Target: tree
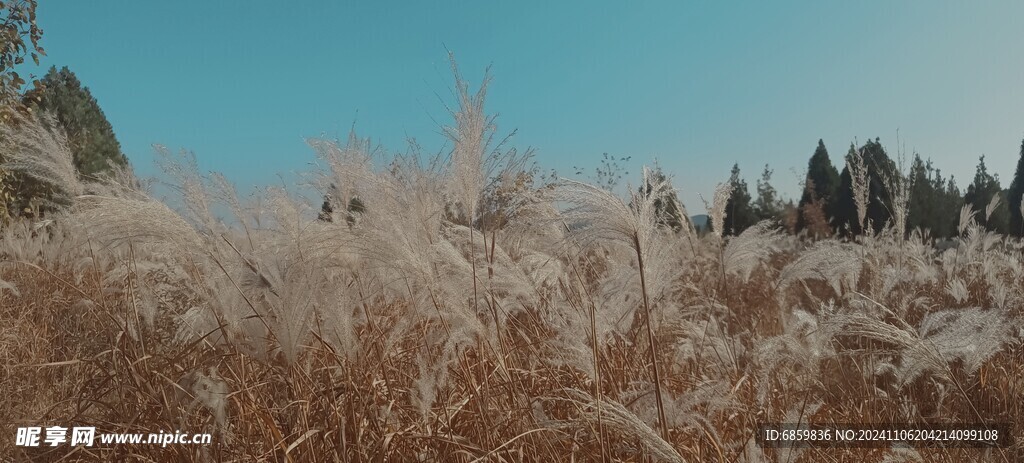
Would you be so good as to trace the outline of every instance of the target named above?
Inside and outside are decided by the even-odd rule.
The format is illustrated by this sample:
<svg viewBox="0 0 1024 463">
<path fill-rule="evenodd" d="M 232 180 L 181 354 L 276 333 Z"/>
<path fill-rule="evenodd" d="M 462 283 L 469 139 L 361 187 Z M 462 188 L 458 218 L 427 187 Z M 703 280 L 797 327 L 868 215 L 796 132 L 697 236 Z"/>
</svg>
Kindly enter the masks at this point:
<svg viewBox="0 0 1024 463">
<path fill-rule="evenodd" d="M 747 228 L 753 225 L 757 222 L 757 216 L 751 202 L 751 197 L 749 193 L 747 183 L 740 176 L 740 170 L 737 163 L 733 165 L 729 182 L 732 186 L 732 192 L 726 204 L 726 216 L 723 224 L 724 234 L 737 235 L 741 233 Z"/>
<path fill-rule="evenodd" d="M 111 125 L 87 87 L 83 87 L 75 74 L 66 67 L 59 70 L 52 66 L 42 80 L 41 90 L 37 99 L 26 97 L 22 103 L 35 112 L 45 112 L 53 116 L 57 127 L 51 127 L 65 132 L 75 167 L 80 175 L 88 177 L 107 171 L 111 164 L 122 167 L 127 166 L 127 159 L 122 152 Z M 26 213 L 45 213 L 45 208 L 38 211 L 31 205 L 48 203 L 51 198 L 51 187 L 25 175 L 12 173 L 6 181 L 10 194 L 5 202 L 11 205 L 10 209 Z"/>
<path fill-rule="evenodd" d="M 804 190 L 797 208 L 796 231 L 807 230 L 812 223 L 816 225 L 814 230 L 810 230 L 814 235 L 828 235 L 831 231 L 828 226 L 828 213 L 832 210 L 831 206 L 835 198 L 836 191 L 839 186 L 839 175 L 831 161 L 823 140 L 819 139 L 819 143 L 808 164 L 807 175 L 804 184 Z"/>
<path fill-rule="evenodd" d="M 0 124 L 12 124 L 16 119 L 17 112 L 25 112 L 27 108 L 22 103 L 18 96 L 26 81 L 14 68 L 23 64 L 27 55 L 38 66 L 40 56 L 45 56 L 45 52 L 39 44 L 43 31 L 36 22 L 36 0 L 13 0 L 6 2 L 0 2 Z M 8 204 L 13 203 L 16 197 L 15 184 L 16 180 L 10 172 L 0 169 L 0 222 L 9 216 Z M 25 99 L 36 101 L 42 84 L 34 80 L 32 89 L 25 93 Z M 0 164 L 4 161 L 2 152 L 0 154 Z"/>
<path fill-rule="evenodd" d="M 1018 237 L 1024 236 L 1024 209 L 1022 209 L 1022 196 L 1024 196 L 1024 141 L 1022 141 L 1019 158 L 1014 177 L 1008 190 L 1007 195 L 1007 199 L 1009 214 L 1009 232 Z"/>
<path fill-rule="evenodd" d="M 997 174 L 989 174 L 982 155 L 979 159 L 974 180 L 968 187 L 963 200 L 972 206 L 973 210 L 978 211 L 977 221 L 991 231 L 1002 233 L 1007 233 L 1009 226 L 1009 212 Z M 995 197 L 1000 197 L 990 215 L 987 209 Z"/>
<path fill-rule="evenodd" d="M 854 156 L 862 156 L 865 169 L 867 188 L 866 221 L 874 233 L 878 233 L 886 227 L 892 217 L 890 195 L 886 189 L 884 179 L 888 176 L 900 175 L 898 169 L 881 144 L 880 138 L 866 142 L 858 152 L 852 144 L 847 156 L 848 165 Z M 857 210 L 857 201 L 854 195 L 854 179 L 847 164 L 840 175 L 840 186 L 837 199 L 833 206 L 832 217 L 841 234 L 848 236 L 857 235 L 864 232 Z"/>
<path fill-rule="evenodd" d="M 37 0 L 14 0 L 7 2 L 0 2 L 0 97 L 3 101 L 0 116 L 5 124 L 12 120 L 11 110 L 24 108 L 16 97 L 26 81 L 14 68 L 24 63 L 27 55 L 38 66 L 40 56 L 45 56 L 45 52 L 39 44 L 43 31 L 36 22 Z M 39 82 L 34 82 L 34 88 L 28 92 L 29 98 L 34 99 L 40 88 Z"/>
<path fill-rule="evenodd" d="M 758 197 L 754 204 L 755 215 L 759 221 L 768 219 L 781 220 L 783 209 L 783 202 L 778 198 L 776 189 L 770 184 L 773 172 L 766 163 L 761 177 L 757 182 L 757 187 Z"/>
<path fill-rule="evenodd" d="M 40 110 L 49 112 L 54 115 L 67 136 L 76 167 L 82 175 L 89 176 L 108 170 L 108 161 L 123 167 L 128 161 L 122 152 L 111 125 L 88 88 L 82 86 L 76 75 L 66 67 L 59 69 L 52 67 L 42 80 L 43 88 L 39 101 L 32 104 Z"/>
<path fill-rule="evenodd" d="M 932 236 L 938 238 L 948 238 L 954 236 L 957 230 L 959 211 L 962 199 L 958 190 L 952 178 L 947 180 L 943 178 L 940 170 L 933 167 L 931 160 L 924 161 L 916 154 L 911 166 L 909 175 L 911 182 L 911 187 L 908 205 L 908 214 L 907 225 L 910 230 L 917 228 L 930 231 Z"/>
</svg>

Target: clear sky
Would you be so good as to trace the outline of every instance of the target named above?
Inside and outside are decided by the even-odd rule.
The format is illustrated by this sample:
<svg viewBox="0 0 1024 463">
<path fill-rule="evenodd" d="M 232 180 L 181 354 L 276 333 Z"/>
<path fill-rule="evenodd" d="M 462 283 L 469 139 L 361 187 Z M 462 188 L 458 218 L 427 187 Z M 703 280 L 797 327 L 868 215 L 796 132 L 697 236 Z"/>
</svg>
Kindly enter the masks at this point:
<svg viewBox="0 0 1024 463">
<path fill-rule="evenodd" d="M 497 113 L 500 133 L 518 128 L 516 147 L 536 147 L 540 166 L 569 176 L 574 165 L 596 166 L 602 152 L 631 157 L 630 170 L 635 178 L 641 164 L 657 160 L 672 176 L 692 214 L 704 210 L 696 194 L 707 195 L 737 161 L 752 188 L 765 162 L 775 168 L 775 186 L 790 196 L 796 195 L 798 177 L 821 137 L 837 164 L 852 141 L 878 137 L 893 154 L 898 130 L 907 152 L 917 151 L 967 186 L 980 154 L 1007 185 L 1013 174 L 1024 131 L 1024 2 L 846 1 L 762 2 L 461 2 L 195 1 L 150 2 L 126 1 L 42 1 L 38 13 L 47 55 L 43 65 L 68 65 L 91 90 L 110 120 L 126 154 L 141 173 L 151 173 L 152 143 L 196 151 L 202 168 L 224 172 L 241 187 L 277 182 L 276 173 L 304 169 L 315 157 L 301 140 L 321 134 L 344 136 L 351 124 L 389 149 L 403 150 L 408 136 L 434 151 L 444 144 L 437 124 L 450 121 L 439 98 L 451 102 L 446 48 L 454 53 L 469 82 L 477 84 L 486 65 L 493 65 L 488 110 Z"/>
</svg>

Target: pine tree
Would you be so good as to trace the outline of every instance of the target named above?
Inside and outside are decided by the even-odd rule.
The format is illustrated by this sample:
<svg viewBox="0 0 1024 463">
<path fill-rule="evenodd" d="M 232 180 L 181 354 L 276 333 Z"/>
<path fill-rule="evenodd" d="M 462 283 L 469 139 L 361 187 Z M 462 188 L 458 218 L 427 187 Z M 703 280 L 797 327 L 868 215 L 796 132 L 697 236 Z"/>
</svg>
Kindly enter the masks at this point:
<svg viewBox="0 0 1024 463">
<path fill-rule="evenodd" d="M 121 150 L 111 125 L 88 88 L 82 86 L 76 75 L 66 67 L 59 69 L 52 67 L 41 81 L 44 87 L 39 101 L 34 104 L 36 108 L 53 114 L 66 133 L 75 164 L 82 175 L 90 176 L 107 170 L 109 161 L 121 166 L 127 165 L 127 160 Z"/>
<path fill-rule="evenodd" d="M 984 160 L 985 156 L 981 155 L 979 159 L 974 180 L 968 187 L 964 197 L 965 203 L 971 204 L 972 208 L 978 212 L 977 221 L 991 231 L 1002 233 L 1007 233 L 1009 226 L 1009 209 L 999 181 L 998 174 L 989 174 Z M 1001 196 L 998 205 L 989 216 L 986 210 L 996 196 Z"/>
<path fill-rule="evenodd" d="M 871 224 L 871 229 L 875 234 L 884 229 L 891 219 L 890 198 L 883 179 L 888 175 L 899 175 L 898 169 L 881 144 L 880 138 L 866 142 L 858 151 L 863 158 L 867 172 L 868 192 L 866 222 Z M 841 234 L 848 236 L 864 233 L 863 227 L 859 222 L 853 188 L 854 182 L 848 166 L 840 173 L 840 184 L 837 200 L 833 203 L 832 217 Z M 847 156 L 848 162 L 857 152 L 852 144 Z"/>
<path fill-rule="evenodd" d="M 831 161 L 823 140 L 819 139 L 818 145 L 808 164 L 808 168 L 804 188 L 797 210 L 797 217 L 796 226 L 797 232 L 807 230 L 816 235 L 827 235 L 831 233 L 828 224 L 829 219 L 828 212 L 832 209 L 831 205 L 835 199 L 836 191 L 839 185 L 839 175 Z M 808 230 L 812 224 L 816 225 L 813 230 Z"/>
<path fill-rule="evenodd" d="M 754 204 L 755 215 L 759 221 L 768 219 L 781 220 L 783 206 L 781 200 L 778 199 L 776 190 L 771 184 L 771 178 L 773 172 L 766 163 L 761 177 L 757 182 L 757 187 L 758 197 Z"/>
<path fill-rule="evenodd" d="M 1020 155 L 1016 169 L 1015 174 L 1007 193 L 1007 199 L 1009 214 L 1009 232 L 1017 237 L 1024 236 L 1024 209 L 1022 209 L 1022 196 L 1024 196 L 1024 141 L 1021 142 Z"/>
<path fill-rule="evenodd" d="M 726 204 L 726 215 L 723 226 L 725 234 L 733 235 L 737 235 L 741 233 L 747 228 L 753 225 L 757 222 L 757 216 L 751 202 L 751 198 L 747 184 L 740 176 L 740 168 L 735 163 L 731 171 L 730 182 L 733 188 L 732 193 Z"/>
<path fill-rule="evenodd" d="M 962 198 L 952 178 L 948 179 L 943 178 L 941 170 L 934 167 L 931 160 L 924 161 L 916 153 L 909 175 L 912 184 L 908 206 L 908 230 L 917 228 L 930 231 L 931 236 L 937 238 L 948 238 L 954 236 L 957 231 L 959 211 L 962 205 Z"/>
<path fill-rule="evenodd" d="M 935 225 L 933 221 L 935 217 L 935 202 L 940 199 L 929 176 L 931 165 L 930 161 L 926 164 L 916 153 L 909 172 L 911 187 L 908 209 L 907 227 L 911 230 L 919 228 L 923 230 L 935 230 Z"/>
<path fill-rule="evenodd" d="M 959 223 L 959 213 L 963 205 L 963 197 L 952 175 L 948 180 L 944 180 L 937 174 L 938 189 L 942 192 L 942 199 L 936 214 L 940 217 L 939 221 L 938 236 L 948 238 L 956 235 Z"/>
<path fill-rule="evenodd" d="M 90 177 L 108 170 L 111 165 L 127 166 L 127 159 L 123 154 L 110 124 L 87 87 L 82 87 L 77 77 L 66 67 L 59 69 L 52 67 L 40 82 L 40 93 L 24 95 L 23 104 L 37 112 L 42 112 L 53 116 L 59 129 L 65 132 L 75 166 L 80 175 Z M 10 192 L 8 200 L 10 210 L 29 215 L 46 214 L 46 205 L 52 198 L 52 187 L 25 175 L 13 173 L 6 179 Z"/>
</svg>

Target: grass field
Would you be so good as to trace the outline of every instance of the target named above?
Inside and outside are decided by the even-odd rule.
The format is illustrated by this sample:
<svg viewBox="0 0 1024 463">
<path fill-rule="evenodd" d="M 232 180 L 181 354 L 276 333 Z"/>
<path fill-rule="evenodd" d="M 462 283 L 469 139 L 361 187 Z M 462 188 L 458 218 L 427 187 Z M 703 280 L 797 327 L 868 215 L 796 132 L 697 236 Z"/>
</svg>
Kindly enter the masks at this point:
<svg viewBox="0 0 1024 463">
<path fill-rule="evenodd" d="M 453 113 L 450 156 L 376 153 L 364 139 L 310 141 L 322 166 L 308 177 L 342 207 L 318 220 L 319 202 L 276 188 L 241 200 L 224 177 L 200 174 L 187 156 L 162 155 L 176 200 L 165 202 L 122 172 L 104 179 L 79 179 L 60 136 L 30 123 L 10 134 L 22 151 L 19 168 L 55 186 L 59 209 L 42 221 L 13 221 L 4 226 L 0 242 L 0 452 L 16 460 L 261 461 L 696 461 L 702 462 L 871 461 L 1022 461 L 1024 447 L 976 449 L 761 449 L 753 437 L 759 423 L 1019 423 L 1022 416 L 1024 269 L 1021 241 L 985 232 L 965 209 L 956 245 L 940 251 L 919 231 L 816 241 L 793 237 L 766 221 L 735 237 L 663 227 L 667 183 L 651 182 L 650 194 L 621 195 L 575 181 L 541 182 L 529 168 L 529 155 L 504 148 L 483 108 L 484 90 L 473 94 L 459 81 L 459 106 Z M 209 431 L 215 443 L 203 446 L 14 447 L 16 426 L 91 425 L 103 432 Z M 711 221 L 720 231 L 728 190 L 719 189 L 710 206 Z"/>
</svg>

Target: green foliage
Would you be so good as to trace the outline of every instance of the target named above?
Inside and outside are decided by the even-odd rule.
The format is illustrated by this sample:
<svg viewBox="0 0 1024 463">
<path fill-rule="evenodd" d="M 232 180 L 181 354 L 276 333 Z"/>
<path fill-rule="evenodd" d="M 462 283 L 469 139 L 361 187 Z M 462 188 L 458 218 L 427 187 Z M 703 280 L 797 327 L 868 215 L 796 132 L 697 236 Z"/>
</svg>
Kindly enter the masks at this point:
<svg viewBox="0 0 1024 463">
<path fill-rule="evenodd" d="M 771 179 L 773 172 L 766 163 L 761 177 L 757 182 L 757 187 L 758 197 L 753 206 L 755 214 L 758 220 L 777 220 L 781 221 L 783 212 L 783 203 L 779 197 L 776 190 L 771 183 Z"/>
<path fill-rule="evenodd" d="M 111 164 L 122 167 L 127 165 L 127 159 L 123 154 L 110 124 L 87 87 L 83 87 L 73 72 L 66 67 L 58 70 L 53 66 L 41 81 L 41 89 L 36 98 L 28 95 L 23 97 L 22 103 L 34 112 L 52 114 L 57 127 L 50 127 L 65 133 L 75 169 L 81 176 L 92 177 L 109 169 Z M 46 211 L 41 205 L 52 199 L 53 187 L 23 174 L 13 172 L 6 180 L 7 192 L 4 202 L 11 211 L 37 216 Z"/>
<path fill-rule="evenodd" d="M 797 208 L 796 230 L 801 231 L 807 229 L 811 223 L 816 221 L 811 212 L 818 208 L 820 212 L 826 212 L 830 210 L 840 183 L 838 172 L 831 161 L 823 140 L 819 139 L 818 146 L 809 161 L 804 190 Z"/>
<path fill-rule="evenodd" d="M 907 223 L 908 229 L 912 230 L 917 228 L 930 231 L 932 236 L 938 238 L 948 238 L 956 235 L 959 211 L 962 205 L 962 197 L 952 177 L 948 179 L 943 178 L 940 170 L 933 167 L 931 160 L 923 161 L 916 153 L 909 174 L 911 185 Z"/>
<path fill-rule="evenodd" d="M 44 88 L 39 102 L 34 104 L 38 109 L 52 113 L 66 133 L 76 167 L 82 175 L 89 176 L 108 170 L 108 161 L 123 167 L 128 162 L 121 150 L 110 123 L 87 87 L 83 87 L 75 74 L 66 67 L 59 69 L 52 67 L 42 80 Z"/>
<path fill-rule="evenodd" d="M 740 171 L 738 164 L 734 164 L 729 181 L 732 187 L 732 192 L 726 204 L 726 215 L 724 221 L 724 234 L 731 235 L 738 235 L 751 226 L 758 222 L 758 218 L 756 212 L 751 202 L 751 198 L 747 184 L 740 176 Z"/>
<path fill-rule="evenodd" d="M 11 110 L 25 108 L 18 104 L 15 98 L 26 81 L 14 68 L 24 63 L 26 56 L 30 57 L 34 63 L 38 65 L 40 56 L 45 56 L 45 52 L 39 44 L 43 31 L 36 22 L 37 0 L 16 0 L 8 2 L 0 2 L 0 96 L 3 100 L 0 115 L 6 124 L 11 118 Z M 29 92 L 30 98 L 34 98 L 40 87 L 39 82 L 34 82 L 34 89 Z"/>
<path fill-rule="evenodd" d="M 38 66 L 39 56 L 45 56 L 45 52 L 39 44 L 43 31 L 36 22 L 36 0 L 17 0 L 6 2 L 0 2 L 0 124 L 12 124 L 18 112 L 24 112 L 26 108 L 17 97 L 26 81 L 14 68 L 23 64 L 27 55 Z M 16 186 L 18 181 L 11 172 L 0 169 L 0 225 L 11 215 L 8 206 L 16 197 Z M 36 80 L 32 89 L 25 93 L 25 100 L 37 100 L 42 85 Z M 4 161 L 3 153 L 0 153 L 0 164 Z"/>
<path fill-rule="evenodd" d="M 1007 193 L 1007 199 L 1009 214 L 1009 232 L 1017 236 L 1024 236 L 1024 210 L 1022 210 L 1022 196 L 1024 196 L 1024 141 L 1022 141 L 1020 152 L 1020 157 L 1017 165 L 1015 174 Z"/>
<path fill-rule="evenodd" d="M 985 156 L 981 155 L 979 159 L 974 180 L 968 187 L 963 200 L 979 213 L 975 219 L 989 230 L 1006 234 L 1009 228 L 1009 211 L 999 179 L 998 174 L 990 174 L 984 161 Z M 1000 197 L 997 207 L 992 212 L 990 216 L 986 210 L 996 196 Z"/>
<path fill-rule="evenodd" d="M 886 227 L 892 217 L 890 195 L 886 189 L 884 179 L 886 175 L 899 175 L 897 167 L 880 143 L 880 138 L 865 143 L 860 149 L 867 171 L 868 186 L 867 221 L 874 233 L 878 233 Z M 831 215 L 840 233 L 844 235 L 857 235 L 864 232 L 858 219 L 855 199 L 853 193 L 853 180 L 848 167 L 844 167 L 840 177 L 840 186 Z M 848 159 L 857 153 L 852 145 L 847 155 Z"/>
</svg>

